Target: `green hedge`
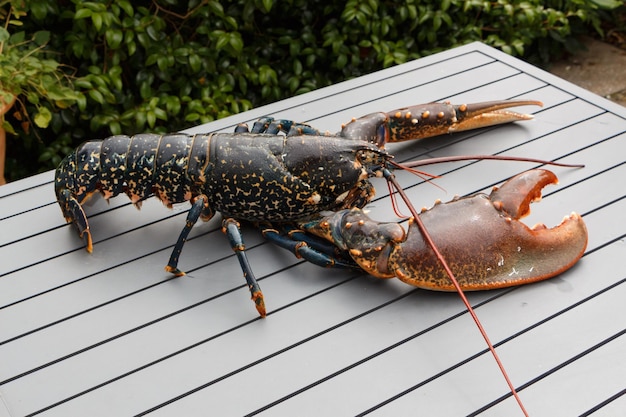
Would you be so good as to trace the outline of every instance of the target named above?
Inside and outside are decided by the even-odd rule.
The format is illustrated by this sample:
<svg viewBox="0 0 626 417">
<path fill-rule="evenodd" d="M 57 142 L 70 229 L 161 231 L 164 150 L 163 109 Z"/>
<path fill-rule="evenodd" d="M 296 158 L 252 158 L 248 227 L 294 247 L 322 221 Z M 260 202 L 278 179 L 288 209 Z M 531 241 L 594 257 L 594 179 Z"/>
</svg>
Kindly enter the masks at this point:
<svg viewBox="0 0 626 417">
<path fill-rule="evenodd" d="M 29 0 L 4 3 L 1 7 L 21 7 L 25 14 L 16 25 L 7 26 L 12 36 L 20 32 L 25 40 L 42 31 L 50 35 L 44 50 L 73 81 L 73 86 L 79 97 L 72 106 L 56 106 L 54 100 L 38 104 L 49 109 L 51 117 L 48 129 L 39 128 L 20 115 L 6 117 L 18 135 L 9 137 L 8 178 L 14 179 L 52 168 L 81 141 L 121 133 L 130 134 L 147 131 L 165 132 L 179 130 L 354 77 L 477 40 L 537 63 L 545 63 L 565 50 L 574 48 L 576 35 L 600 30 L 602 21 L 611 17 L 605 12 L 622 4 L 616 0 L 492 0 L 407 0 L 395 2 L 374 0 L 331 2 L 324 0 L 194 0 L 183 2 L 172 0 L 134 1 Z M 36 113 L 35 103 L 27 97 L 21 99 L 30 115 Z"/>
</svg>

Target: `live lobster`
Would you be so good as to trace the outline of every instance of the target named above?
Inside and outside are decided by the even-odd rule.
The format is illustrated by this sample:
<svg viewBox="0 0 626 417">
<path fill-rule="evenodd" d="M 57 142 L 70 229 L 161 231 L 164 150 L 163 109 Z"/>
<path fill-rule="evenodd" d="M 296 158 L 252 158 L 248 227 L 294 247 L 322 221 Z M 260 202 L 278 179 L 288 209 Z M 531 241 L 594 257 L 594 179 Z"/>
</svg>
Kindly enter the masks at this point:
<svg viewBox="0 0 626 417">
<path fill-rule="evenodd" d="M 56 197 L 65 218 L 76 226 L 90 253 L 93 249 L 92 236 L 82 204 L 98 191 L 106 200 L 124 191 L 138 208 L 143 200 L 154 195 L 170 208 L 176 203 L 191 201 L 192 207 L 165 269 L 179 277 L 178 260 L 188 234 L 198 219 L 209 220 L 217 211 L 223 214 L 223 228 L 240 262 L 258 312 L 263 318 L 266 313 L 263 295 L 247 260 L 238 220 L 254 222 L 268 239 L 317 264 L 360 268 L 372 275 L 386 278 L 395 276 L 412 285 L 446 291 L 454 290 L 450 281 L 432 259 L 432 252 L 410 225 L 407 235 L 399 224 L 381 224 L 368 218 L 361 210 L 375 195 L 368 177 L 392 177 L 391 171 L 399 166 L 383 148 L 386 143 L 417 139 L 531 118 L 505 109 L 516 106 L 542 104 L 536 101 L 494 101 L 471 104 L 432 103 L 368 115 L 347 123 L 337 135 L 323 134 L 308 125 L 269 118 L 259 119 L 249 133 L 247 126 L 239 125 L 234 133 L 115 136 L 83 143 L 62 161 L 55 173 Z M 542 186 L 557 180 L 552 173 L 539 171 L 511 179 L 493 198 L 475 197 L 436 206 L 422 214 L 438 245 L 461 278 L 463 290 L 481 290 L 522 284 L 552 277 L 571 267 L 583 254 L 587 240 L 587 232 L 581 217 L 573 214 L 556 228 L 531 230 L 517 220 L 528 212 L 529 201 L 539 199 Z M 479 253 L 467 253 L 480 245 L 461 242 L 457 231 L 474 225 L 484 231 Z M 492 217 L 487 224 L 476 224 L 470 220 L 478 215 Z M 282 233 L 285 229 L 296 229 L 300 234 Z M 329 241 L 330 245 L 321 243 L 314 235 Z"/>
<path fill-rule="evenodd" d="M 556 176 L 548 170 L 533 170 L 517 175 L 489 195 L 480 194 L 451 201 L 417 213 L 392 174 L 393 168 L 406 168 L 411 164 L 397 164 L 384 148 L 385 143 L 416 139 L 532 118 L 530 116 L 503 110 L 514 106 L 542 104 L 535 101 L 496 101 L 457 106 L 447 103 L 433 103 L 368 115 L 344 125 L 337 135 L 322 134 L 308 125 L 269 118 L 261 118 L 250 131 L 242 124 L 232 133 L 116 136 L 84 143 L 62 161 L 55 173 L 55 193 L 64 217 L 76 226 L 90 253 L 93 249 L 92 236 L 82 204 L 98 191 L 106 200 L 124 191 L 138 208 L 143 200 L 155 194 L 166 206 L 186 201 L 192 202 L 185 225 L 173 249 L 166 270 L 179 276 L 178 259 L 189 232 L 198 219 L 209 220 L 218 210 L 223 216 L 223 228 L 238 258 L 258 312 L 263 318 L 266 314 L 264 298 L 248 262 L 238 220 L 254 222 L 267 239 L 318 265 L 356 268 L 380 278 L 396 277 L 411 285 L 441 291 L 458 291 L 486 341 L 522 411 L 527 415 L 525 408 L 463 291 L 492 289 L 534 282 L 552 277 L 570 268 L 582 257 L 587 244 L 587 230 L 581 217 L 574 212 L 551 230 L 542 225 L 529 228 L 518 220 L 528 213 L 530 203 L 540 199 L 543 186 L 556 182 Z M 398 223 L 380 223 L 369 218 L 362 210 L 375 194 L 370 177 L 385 177 L 403 198 L 412 213 L 407 232 Z"/>
</svg>

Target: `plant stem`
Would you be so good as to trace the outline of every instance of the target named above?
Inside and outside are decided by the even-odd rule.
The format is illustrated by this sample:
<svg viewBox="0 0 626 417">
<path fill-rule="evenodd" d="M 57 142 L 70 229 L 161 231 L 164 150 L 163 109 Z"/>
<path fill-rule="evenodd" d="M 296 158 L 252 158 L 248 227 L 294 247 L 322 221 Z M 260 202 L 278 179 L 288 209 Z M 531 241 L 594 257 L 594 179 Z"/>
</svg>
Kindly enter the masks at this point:
<svg viewBox="0 0 626 417">
<path fill-rule="evenodd" d="M 6 132 L 3 125 L 4 121 L 4 114 L 9 111 L 15 102 L 17 96 L 12 95 L 10 100 L 6 104 L 1 98 L 0 101 L 1 106 L 0 109 L 0 185 L 6 184 L 5 174 L 4 176 L 5 169 L 6 147 Z"/>
</svg>

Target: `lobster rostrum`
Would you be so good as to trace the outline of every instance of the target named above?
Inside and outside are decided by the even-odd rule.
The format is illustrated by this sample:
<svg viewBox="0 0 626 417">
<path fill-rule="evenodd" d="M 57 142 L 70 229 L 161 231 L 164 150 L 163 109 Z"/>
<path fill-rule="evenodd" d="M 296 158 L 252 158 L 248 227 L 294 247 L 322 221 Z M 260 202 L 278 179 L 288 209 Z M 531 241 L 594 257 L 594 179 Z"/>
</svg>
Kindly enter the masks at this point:
<svg viewBox="0 0 626 417">
<path fill-rule="evenodd" d="M 266 237 L 309 261 L 322 265 L 356 267 L 380 277 L 396 276 L 411 284 L 433 289 L 450 290 L 430 260 L 421 257 L 424 252 L 411 228 L 406 236 L 399 225 L 381 224 L 370 220 L 360 211 L 375 195 L 368 177 L 389 177 L 394 167 L 398 167 L 384 148 L 385 143 L 416 139 L 531 118 L 505 109 L 516 106 L 542 104 L 535 101 L 498 101 L 466 105 L 435 103 L 404 108 L 387 113 L 375 113 L 350 122 L 336 135 L 323 134 L 310 126 L 285 120 L 262 118 L 250 130 L 242 124 L 232 133 L 113 136 L 106 139 L 85 142 L 63 160 L 55 172 L 55 192 L 64 217 L 76 226 L 90 253 L 93 248 L 91 232 L 82 204 L 96 192 L 108 199 L 124 192 L 139 209 L 143 200 L 154 195 L 167 206 L 186 201 L 192 202 L 185 225 L 173 249 L 166 270 L 177 275 L 185 275 L 178 268 L 178 259 L 189 232 L 198 219 L 209 220 L 217 211 L 223 214 L 223 228 L 239 260 L 258 312 L 263 317 L 266 313 L 263 295 L 248 263 L 238 220 L 251 221 L 258 225 Z M 560 227 L 544 232 L 534 229 L 526 239 L 533 247 L 532 251 L 517 249 L 519 227 L 516 213 L 522 213 L 544 183 L 543 179 L 528 187 L 518 187 L 519 179 L 503 188 L 514 191 L 505 197 L 499 192 L 491 203 L 492 217 L 501 219 L 472 225 L 472 210 L 464 200 L 437 206 L 422 216 L 435 220 L 428 225 L 443 235 L 437 240 L 467 283 L 466 288 L 477 289 L 497 288 L 501 279 L 462 271 L 496 270 L 493 261 L 470 255 L 456 237 L 436 228 L 441 219 L 453 220 L 456 228 L 475 227 L 492 231 L 484 236 L 483 247 L 505 257 L 506 266 L 515 252 L 521 253 L 521 259 L 532 259 L 543 251 L 550 251 L 557 260 L 547 273 L 538 264 L 529 266 L 527 272 L 509 286 L 547 278 L 565 270 L 580 258 L 587 235 L 580 217 L 574 217 L 575 228 Z M 308 231 L 287 235 L 278 231 L 287 226 Z M 511 213 L 510 208 L 521 199 L 524 203 Z M 321 236 L 331 242 L 324 244 L 312 235 Z M 570 233 L 575 233 L 574 243 L 566 243 Z M 554 239 L 563 241 L 559 247 L 551 246 Z M 326 211 L 337 212 L 330 217 L 321 217 Z M 521 266 L 511 262 L 511 267 L 521 271 Z M 420 280 L 409 278 L 415 275 L 426 276 Z M 554 237 L 545 241 L 544 235 Z"/>
</svg>

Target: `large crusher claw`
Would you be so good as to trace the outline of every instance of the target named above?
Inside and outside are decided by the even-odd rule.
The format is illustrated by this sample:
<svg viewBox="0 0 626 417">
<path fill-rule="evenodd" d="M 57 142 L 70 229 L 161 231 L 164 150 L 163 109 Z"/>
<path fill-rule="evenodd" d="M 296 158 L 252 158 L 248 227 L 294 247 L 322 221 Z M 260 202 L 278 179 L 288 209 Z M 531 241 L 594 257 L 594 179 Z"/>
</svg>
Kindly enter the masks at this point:
<svg viewBox="0 0 626 417">
<path fill-rule="evenodd" d="M 479 194 L 436 205 L 419 214 L 435 244 L 443 255 L 464 291 L 495 289 L 540 281 L 558 275 L 573 266 L 582 256 L 587 245 L 587 231 L 581 216 L 575 213 L 565 217 L 561 224 L 550 229 L 541 224 L 530 228 L 518 220 L 529 213 L 529 203 L 541 199 L 541 190 L 545 185 L 556 183 L 557 179 L 552 172 L 544 170 L 531 170 L 514 177 L 488 195 Z M 311 232 L 334 242 L 338 247 L 348 251 L 353 259 L 370 274 L 382 278 L 396 277 L 411 285 L 432 290 L 451 291 L 455 289 L 447 274 L 423 238 L 412 218 L 407 233 L 398 223 L 381 223 L 371 220 L 362 210 L 353 209 L 338 212 L 315 223 L 304 225 Z"/>
</svg>

